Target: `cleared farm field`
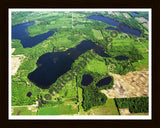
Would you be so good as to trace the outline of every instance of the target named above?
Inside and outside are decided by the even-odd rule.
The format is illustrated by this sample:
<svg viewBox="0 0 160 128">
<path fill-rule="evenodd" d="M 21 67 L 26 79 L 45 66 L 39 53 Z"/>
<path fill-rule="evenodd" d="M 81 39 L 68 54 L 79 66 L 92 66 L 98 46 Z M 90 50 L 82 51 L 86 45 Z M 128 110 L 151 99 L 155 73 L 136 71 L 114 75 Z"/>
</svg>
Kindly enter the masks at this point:
<svg viewBox="0 0 160 128">
<path fill-rule="evenodd" d="M 87 112 L 80 112 L 80 115 L 119 115 L 119 113 L 115 104 L 115 103 L 114 99 L 108 99 L 106 103 L 106 104 L 103 105 L 98 107 L 94 107 Z"/>
<path fill-rule="evenodd" d="M 78 113 L 77 107 L 74 108 L 70 105 L 59 104 L 58 106 L 52 107 L 46 107 L 39 109 L 38 114 L 39 115 L 73 115 L 77 113 Z"/>
</svg>

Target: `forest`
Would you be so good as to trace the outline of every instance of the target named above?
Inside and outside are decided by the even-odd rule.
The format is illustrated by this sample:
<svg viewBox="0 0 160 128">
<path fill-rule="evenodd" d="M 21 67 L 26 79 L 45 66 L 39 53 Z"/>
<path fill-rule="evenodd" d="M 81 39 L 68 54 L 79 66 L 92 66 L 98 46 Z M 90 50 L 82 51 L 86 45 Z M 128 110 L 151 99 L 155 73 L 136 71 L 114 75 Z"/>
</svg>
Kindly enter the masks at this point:
<svg viewBox="0 0 160 128">
<path fill-rule="evenodd" d="M 148 113 L 149 111 L 149 98 L 147 97 L 138 97 L 134 98 L 119 98 L 115 99 L 116 104 L 120 110 L 120 108 L 129 108 L 129 111 L 132 113 Z"/>
</svg>

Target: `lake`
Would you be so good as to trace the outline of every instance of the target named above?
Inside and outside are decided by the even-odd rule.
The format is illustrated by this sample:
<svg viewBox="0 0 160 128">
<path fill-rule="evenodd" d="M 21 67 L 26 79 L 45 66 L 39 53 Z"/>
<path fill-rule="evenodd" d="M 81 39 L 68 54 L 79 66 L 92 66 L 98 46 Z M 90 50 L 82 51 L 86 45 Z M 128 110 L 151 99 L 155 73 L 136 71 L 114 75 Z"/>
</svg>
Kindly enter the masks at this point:
<svg viewBox="0 0 160 128">
<path fill-rule="evenodd" d="M 117 21 L 108 17 L 105 17 L 101 15 L 92 15 L 86 18 L 90 19 L 100 21 L 110 25 L 118 27 L 120 24 L 121 23 Z M 126 25 L 126 27 L 123 26 L 121 27 L 122 29 L 119 28 L 118 30 L 121 32 L 128 34 L 137 35 L 135 36 L 140 36 L 141 34 L 141 32 L 139 30 L 131 28 L 130 27 Z M 113 30 L 117 30 L 113 27 L 108 27 L 105 29 Z"/>
<path fill-rule="evenodd" d="M 52 52 L 46 53 L 39 57 L 36 64 L 37 64 L 37 68 L 32 72 L 28 74 L 28 79 L 32 82 L 37 86 L 43 89 L 46 89 L 50 87 L 57 79 L 58 78 L 65 73 L 70 70 L 72 65 L 77 58 L 82 54 L 88 51 L 89 50 L 93 49 L 96 53 L 102 57 L 110 57 L 109 55 L 104 52 L 104 49 L 92 42 L 88 40 L 84 40 L 81 42 L 76 47 L 72 48 L 71 48 L 65 51 L 59 52 Z M 34 37 L 30 37 L 27 30 L 28 27 L 35 24 L 34 22 L 26 22 L 28 23 L 23 23 L 12 27 L 12 39 L 17 39 L 21 40 L 21 42 L 24 48 L 31 47 L 32 47 L 45 40 L 50 36 L 54 35 L 54 31 L 50 31 L 46 33 L 41 34 Z"/>
<path fill-rule="evenodd" d="M 35 24 L 35 22 L 28 22 L 20 24 L 13 26 L 12 27 L 12 39 L 16 39 L 21 40 L 21 44 L 22 44 L 24 48 L 30 47 L 29 48 L 33 47 L 38 44 L 42 42 L 48 38 L 48 37 L 52 36 L 55 32 L 53 31 L 49 31 L 45 33 L 38 35 L 34 37 L 30 37 L 27 28 L 28 30 L 28 27 Z"/>
<path fill-rule="evenodd" d="M 140 13 L 136 12 L 131 12 L 132 15 L 138 15 Z"/>
<path fill-rule="evenodd" d="M 67 51 L 57 52 L 53 52 L 47 53 L 39 57 L 39 58 L 37 61 L 37 67 L 33 72 L 29 73 L 28 78 L 29 80 L 39 87 L 43 89 L 46 89 L 50 87 L 57 79 L 59 77 L 71 69 L 71 66 L 78 57 L 89 50 L 94 49 L 92 50 L 96 49 L 95 52 L 100 55 L 108 57 L 109 55 L 103 52 L 105 51 L 92 42 L 88 40 L 85 40 L 76 46 L 76 47 L 68 49 Z"/>
</svg>

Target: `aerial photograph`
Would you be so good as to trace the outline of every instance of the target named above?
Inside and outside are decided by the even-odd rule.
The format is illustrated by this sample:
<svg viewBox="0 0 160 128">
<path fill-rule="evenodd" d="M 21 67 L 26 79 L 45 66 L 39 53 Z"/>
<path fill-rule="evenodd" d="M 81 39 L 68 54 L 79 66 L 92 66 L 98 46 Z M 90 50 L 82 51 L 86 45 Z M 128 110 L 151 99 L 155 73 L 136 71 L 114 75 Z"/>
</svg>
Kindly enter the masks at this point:
<svg viewBox="0 0 160 128">
<path fill-rule="evenodd" d="M 9 9 L 9 28 L 10 32 L 9 47 L 10 68 L 9 101 L 9 113 L 10 117 L 25 117 L 29 116 L 35 118 L 49 116 L 54 118 L 59 117 L 64 118 L 68 116 L 71 118 L 81 117 L 81 116 L 89 118 L 98 116 L 102 117 L 115 116 L 118 118 L 122 117 L 149 116 L 150 112 L 150 107 L 149 102 L 150 96 L 150 55 L 150 24 L 151 20 L 149 16 L 150 11 L 139 9 L 126 10 L 84 9 L 53 9 L 49 10 L 41 9 Z"/>
</svg>

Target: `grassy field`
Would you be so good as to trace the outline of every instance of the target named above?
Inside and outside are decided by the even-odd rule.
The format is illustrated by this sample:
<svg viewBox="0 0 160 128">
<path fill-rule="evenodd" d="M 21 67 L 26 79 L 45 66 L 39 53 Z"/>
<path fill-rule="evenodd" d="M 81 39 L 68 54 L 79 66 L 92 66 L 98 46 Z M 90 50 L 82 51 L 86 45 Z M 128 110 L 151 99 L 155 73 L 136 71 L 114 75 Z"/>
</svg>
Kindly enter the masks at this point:
<svg viewBox="0 0 160 128">
<path fill-rule="evenodd" d="M 63 51 L 76 46 L 77 45 L 83 40 L 84 40 L 84 39 L 81 35 L 76 42 L 74 42 L 68 39 L 69 36 L 70 38 L 70 35 L 68 33 L 64 33 L 63 36 L 61 35 L 62 36 L 58 35 L 57 36 L 58 39 L 52 43 L 56 46 L 56 49 L 54 50 L 59 50 Z M 70 32 L 71 36 L 73 36 L 75 35 L 72 35 Z"/>
<path fill-rule="evenodd" d="M 149 44 L 148 40 L 140 39 L 136 38 L 136 40 L 134 39 L 130 39 L 127 35 L 120 33 L 116 38 L 112 38 L 112 42 L 108 45 L 108 50 L 111 50 L 111 52 L 109 52 L 109 54 L 115 57 L 116 56 L 121 55 L 128 56 L 130 51 L 132 51 L 132 47 L 130 46 L 134 46 L 139 52 L 143 57 L 143 59 L 138 61 L 139 62 L 132 62 L 133 66 L 135 66 L 135 70 L 139 71 L 148 70 L 149 62 L 149 51 L 148 53 Z M 113 48 L 113 52 L 112 52 L 111 48 L 112 50 Z M 125 39 L 122 39 L 123 38 Z"/>
<path fill-rule="evenodd" d="M 113 99 L 108 99 L 105 105 L 94 108 L 89 111 L 89 113 L 93 113 L 95 115 L 119 115 L 117 108 Z"/>
<path fill-rule="evenodd" d="M 93 32 L 95 37 L 98 39 L 103 39 L 103 37 L 100 31 L 98 30 L 92 29 Z"/>
<path fill-rule="evenodd" d="M 119 113 L 115 104 L 115 101 L 112 99 L 107 99 L 107 100 L 106 104 L 102 105 L 103 106 L 95 107 L 92 108 L 87 112 L 82 111 L 78 114 L 81 115 L 119 115 Z"/>
<path fill-rule="evenodd" d="M 17 115 L 18 112 L 20 112 L 20 115 L 37 115 L 37 112 L 32 112 L 32 110 L 28 110 L 28 108 L 26 107 L 16 107 L 12 108 L 14 112 L 13 111 L 12 115 Z"/>
<path fill-rule="evenodd" d="M 78 113 L 77 108 L 77 107 L 74 108 L 70 105 L 59 104 L 59 105 L 52 107 L 46 107 L 39 109 L 38 114 L 39 115 L 73 115 L 77 113 Z"/>
<path fill-rule="evenodd" d="M 90 62 L 86 65 L 85 70 L 91 71 L 92 72 L 103 73 L 108 72 L 107 66 L 105 65 L 105 61 L 104 60 L 100 61 L 99 60 L 95 58 L 95 59 L 88 61 Z"/>
<path fill-rule="evenodd" d="M 63 88 L 61 88 L 63 89 L 59 91 L 59 94 L 64 97 L 67 98 L 75 98 L 77 95 L 76 80 L 75 82 L 76 79 L 74 77 L 71 81 L 65 82 L 65 84 Z"/>
<path fill-rule="evenodd" d="M 137 72 L 138 71 L 147 71 L 149 68 L 149 57 L 148 53 L 144 53 L 143 55 L 144 59 L 139 61 L 140 62 L 136 62 L 132 64 L 136 67 Z"/>
</svg>

